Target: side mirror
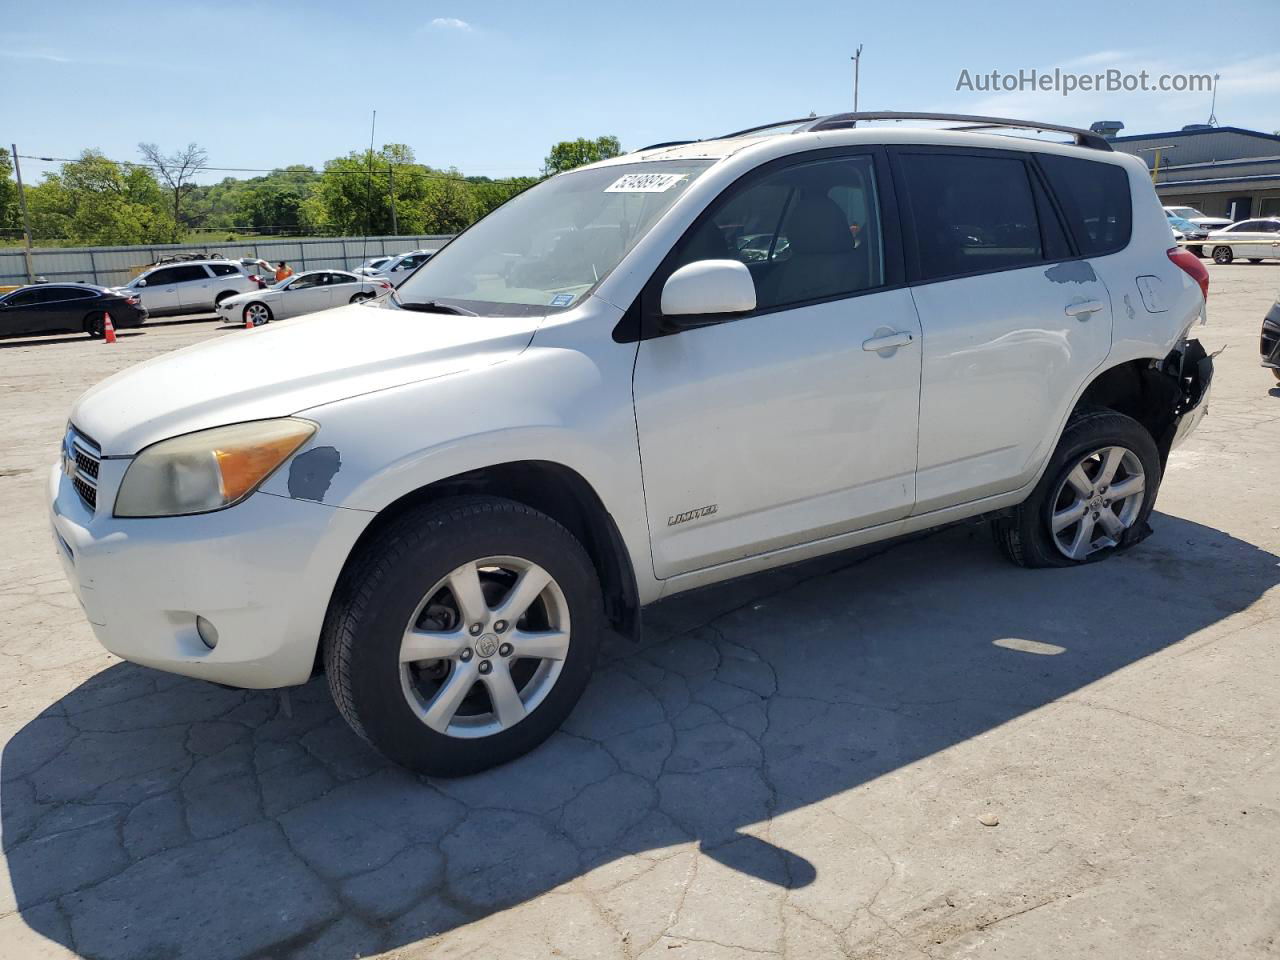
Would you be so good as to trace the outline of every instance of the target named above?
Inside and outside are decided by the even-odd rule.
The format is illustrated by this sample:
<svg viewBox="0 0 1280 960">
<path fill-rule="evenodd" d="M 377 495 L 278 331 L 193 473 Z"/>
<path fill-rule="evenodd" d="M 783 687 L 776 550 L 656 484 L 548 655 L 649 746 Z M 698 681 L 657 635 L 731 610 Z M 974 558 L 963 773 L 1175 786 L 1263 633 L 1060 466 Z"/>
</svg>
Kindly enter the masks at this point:
<svg viewBox="0 0 1280 960">
<path fill-rule="evenodd" d="M 142 288 L 147 286 L 147 281 L 144 279 L 140 279 L 133 285 L 138 288 Z"/>
<path fill-rule="evenodd" d="M 749 312 L 756 308 L 757 302 L 753 279 L 746 265 L 736 260 L 701 260 L 685 265 L 670 275 L 663 287 L 660 304 L 661 314 L 674 327 L 692 327 L 714 323 L 720 315 Z"/>
</svg>

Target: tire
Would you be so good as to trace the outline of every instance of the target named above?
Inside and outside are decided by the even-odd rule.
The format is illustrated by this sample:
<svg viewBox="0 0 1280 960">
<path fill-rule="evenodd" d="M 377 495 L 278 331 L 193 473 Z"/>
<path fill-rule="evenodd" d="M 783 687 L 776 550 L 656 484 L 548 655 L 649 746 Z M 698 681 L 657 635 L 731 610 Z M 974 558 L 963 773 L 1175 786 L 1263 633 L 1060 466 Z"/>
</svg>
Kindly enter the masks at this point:
<svg viewBox="0 0 1280 960">
<path fill-rule="evenodd" d="M 1280 381 L 1280 368 L 1271 368 L 1271 371 L 1277 380 Z"/>
<path fill-rule="evenodd" d="M 224 291 L 215 296 L 214 307 L 215 310 L 219 308 L 224 301 L 237 294 L 233 291 Z"/>
<path fill-rule="evenodd" d="M 1248 258 L 1248 262 L 1251 264 L 1257 264 L 1262 263 L 1262 258 Z"/>
<path fill-rule="evenodd" d="M 254 301 L 245 305 L 242 311 L 242 317 L 247 324 L 251 324 L 255 327 L 264 325 L 273 319 L 273 314 L 269 306 L 260 302 Z"/>
<path fill-rule="evenodd" d="M 1154 505 L 1161 477 L 1161 462 L 1157 446 L 1147 429 L 1134 419 L 1110 410 L 1095 410 L 1084 413 L 1069 422 L 1045 472 L 1031 495 L 1008 516 L 993 520 L 992 529 L 997 546 L 1011 562 L 1024 567 L 1065 567 L 1100 560 L 1145 538 L 1148 518 Z M 1099 452 L 1124 450 L 1113 469 L 1114 488 L 1130 489 L 1136 478 L 1140 491 L 1120 500 L 1109 499 L 1111 484 L 1099 485 L 1096 481 L 1108 462 Z M 1063 523 L 1080 507 L 1079 521 L 1061 527 L 1056 537 L 1052 527 L 1055 511 Z M 1094 488 L 1087 495 L 1072 481 L 1072 477 Z M 1068 553 L 1067 546 L 1073 539 L 1078 548 L 1074 554 Z M 1084 477 L 1073 473 L 1080 466 Z M 1108 513 L 1114 521 L 1102 519 Z"/>
<path fill-rule="evenodd" d="M 533 749 L 558 728 L 580 698 L 593 669 L 605 623 L 601 591 L 595 570 L 582 545 L 558 522 L 520 503 L 492 497 L 457 497 L 412 509 L 394 519 L 354 557 L 335 591 L 322 633 L 322 656 L 334 702 L 353 729 L 388 758 L 418 773 L 447 777 L 474 773 L 513 759 Z M 521 616 L 503 628 L 500 603 L 513 594 L 516 564 L 527 564 L 524 571 L 540 570 L 551 578 Z M 436 653 L 451 645 L 453 652 L 402 665 L 403 644 L 411 626 L 423 649 Z M 561 645 L 552 659 L 520 658 L 502 638 L 517 644 Z M 454 578 L 483 590 L 482 614 L 473 599 L 467 612 L 449 582 Z M 515 709 L 504 720 L 488 690 L 502 688 L 505 677 L 515 681 L 504 688 L 517 697 Z M 506 565 L 496 574 L 491 563 Z"/>
<path fill-rule="evenodd" d="M 1199 258 L 1203 258 L 1205 255 L 1203 250 L 1203 246 L 1199 244 L 1189 245 L 1186 247 L 1193 255 Z"/>
<path fill-rule="evenodd" d="M 104 326 L 102 312 L 94 312 L 86 315 L 83 320 L 83 328 L 85 333 L 92 339 L 101 339 L 104 335 Z"/>
<path fill-rule="evenodd" d="M 1234 255 L 1232 249 L 1227 246 L 1218 246 L 1213 248 L 1212 257 L 1215 263 L 1222 264 L 1230 264 L 1234 259 Z"/>
<path fill-rule="evenodd" d="M 350 298 L 349 303 L 353 305 L 365 302 L 374 298 L 374 294 L 361 292 L 355 294 Z"/>
</svg>

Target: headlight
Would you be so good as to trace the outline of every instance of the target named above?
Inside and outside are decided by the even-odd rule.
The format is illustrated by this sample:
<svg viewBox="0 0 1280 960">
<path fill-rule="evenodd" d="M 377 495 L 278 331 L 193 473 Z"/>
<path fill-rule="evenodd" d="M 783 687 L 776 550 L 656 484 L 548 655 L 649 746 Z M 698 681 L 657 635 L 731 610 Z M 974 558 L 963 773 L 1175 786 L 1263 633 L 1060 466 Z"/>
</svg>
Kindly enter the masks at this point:
<svg viewBox="0 0 1280 960">
<path fill-rule="evenodd" d="M 175 516 L 215 511 L 231 506 L 249 495 L 279 466 L 317 431 L 316 424 L 292 417 L 213 428 L 161 441 L 141 451 L 127 469 L 115 503 L 115 517 L 146 517 Z"/>
</svg>

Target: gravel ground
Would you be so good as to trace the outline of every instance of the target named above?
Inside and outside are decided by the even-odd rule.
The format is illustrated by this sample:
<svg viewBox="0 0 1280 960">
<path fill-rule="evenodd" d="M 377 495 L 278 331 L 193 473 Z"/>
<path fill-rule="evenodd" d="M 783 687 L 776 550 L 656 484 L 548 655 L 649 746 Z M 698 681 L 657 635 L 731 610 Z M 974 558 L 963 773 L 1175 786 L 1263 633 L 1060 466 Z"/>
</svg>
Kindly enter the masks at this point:
<svg viewBox="0 0 1280 960">
<path fill-rule="evenodd" d="M 426 782 L 390 767 L 348 732 L 317 681 L 291 696 L 225 690 L 123 664 L 99 648 L 63 580 L 48 533 L 43 488 L 73 398 L 113 370 L 213 336 L 252 336 L 212 321 L 155 323 L 111 346 L 77 337 L 0 342 L 0 495 L 10 506 L 0 521 L 0 796 L 5 862 L 0 883 L 0 955 L 11 957 L 441 957 L 694 958 L 991 957 L 1244 958 L 1280 955 L 1280 758 L 1278 751 L 1280 518 L 1271 495 L 1280 462 L 1280 389 L 1256 357 L 1259 321 L 1280 287 L 1280 265 L 1212 266 L 1211 320 L 1200 335 L 1220 356 L 1209 418 L 1171 459 L 1149 540 L 1125 556 L 1074 570 L 1025 572 L 1002 563 L 981 527 L 960 527 L 891 547 L 856 551 L 677 598 L 648 611 L 643 644 L 615 644 L 566 729 L 522 761 L 468 780 Z"/>
</svg>

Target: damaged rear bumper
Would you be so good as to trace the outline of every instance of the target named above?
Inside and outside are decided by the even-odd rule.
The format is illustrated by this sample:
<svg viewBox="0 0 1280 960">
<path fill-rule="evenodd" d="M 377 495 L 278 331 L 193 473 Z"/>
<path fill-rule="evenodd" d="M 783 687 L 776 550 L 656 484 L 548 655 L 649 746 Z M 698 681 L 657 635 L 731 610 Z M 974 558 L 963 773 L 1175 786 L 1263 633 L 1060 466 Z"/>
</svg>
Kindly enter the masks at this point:
<svg viewBox="0 0 1280 960">
<path fill-rule="evenodd" d="M 1173 433 L 1169 449 L 1176 447 L 1196 428 L 1208 412 L 1208 398 L 1214 371 L 1213 357 L 1209 355 L 1197 339 L 1184 339 L 1178 345 L 1161 364 L 1162 371 L 1177 380 L 1178 396 L 1174 411 Z"/>
</svg>

